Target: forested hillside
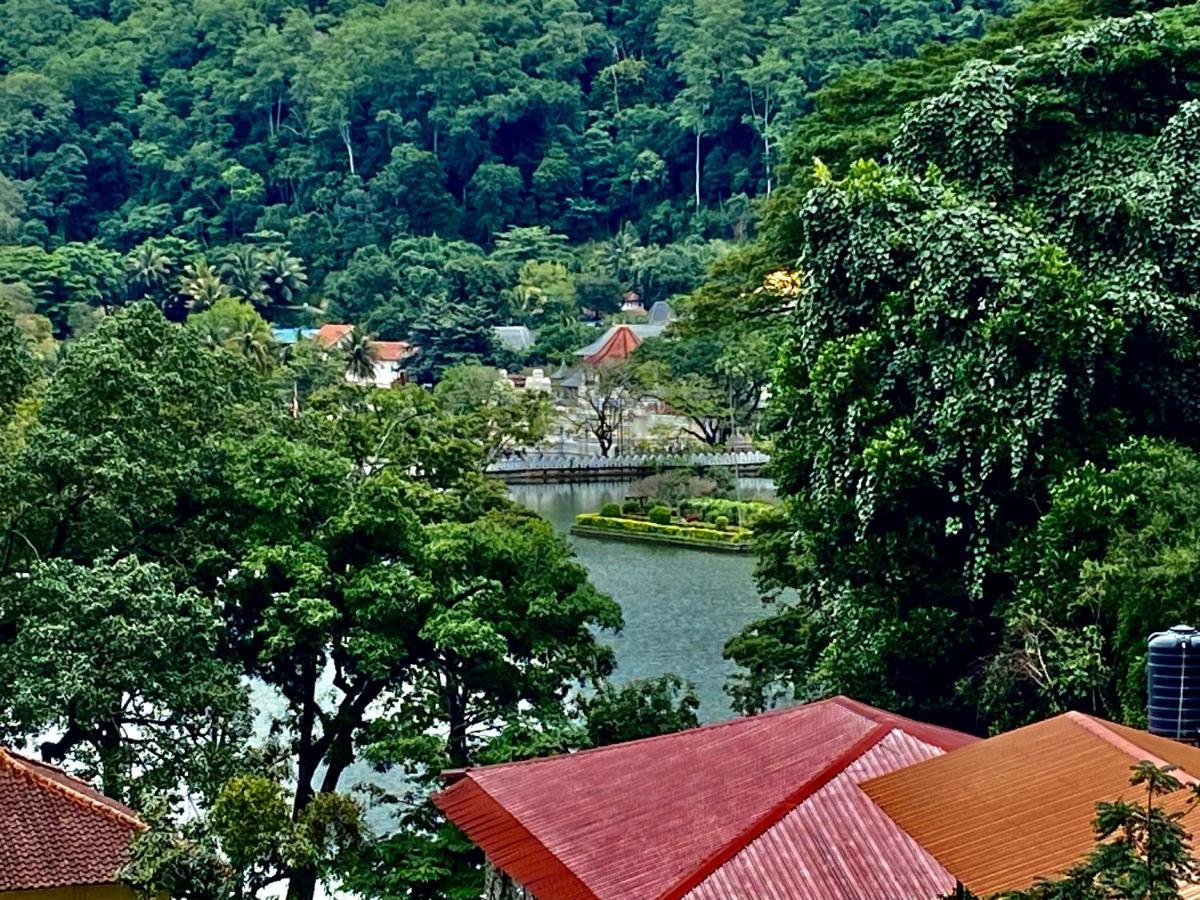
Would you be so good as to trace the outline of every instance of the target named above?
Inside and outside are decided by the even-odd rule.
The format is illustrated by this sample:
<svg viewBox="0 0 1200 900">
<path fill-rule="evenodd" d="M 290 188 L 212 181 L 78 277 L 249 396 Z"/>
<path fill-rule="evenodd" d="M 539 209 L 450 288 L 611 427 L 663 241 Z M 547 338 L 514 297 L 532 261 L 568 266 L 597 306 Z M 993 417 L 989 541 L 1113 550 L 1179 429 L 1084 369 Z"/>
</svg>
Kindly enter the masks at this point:
<svg viewBox="0 0 1200 900">
<path fill-rule="evenodd" d="M 1074 707 L 1136 724 L 1144 714 L 1144 641 L 1150 632 L 1200 613 L 1194 506 L 1200 491 L 1200 322 L 1197 223 L 1200 219 L 1200 10 L 1192 3 L 1150 11 L 1066 2 L 1039 3 L 979 41 L 843 82 L 820 99 L 819 111 L 797 131 L 795 180 L 772 200 L 760 241 L 724 263 L 696 303 L 698 321 L 752 321 L 784 340 L 774 380 L 776 472 L 789 514 L 764 547 L 761 576 L 767 589 L 790 588 L 775 613 L 731 640 L 726 651 L 745 668 L 735 687 L 740 705 L 753 710 L 781 696 L 839 692 L 974 728 L 1003 727 Z M 887 98 L 914 99 L 897 108 Z"/>
<path fill-rule="evenodd" d="M 0 11 L 0 282 L 25 285 L 9 292 L 48 318 L 59 337 L 94 327 L 94 310 L 148 297 L 176 319 L 229 293 L 252 302 L 274 320 L 296 322 L 322 315 L 363 322 L 382 338 L 403 339 L 418 324 L 435 331 L 477 328 L 481 322 L 571 323 L 582 309 L 611 313 L 624 290 L 639 289 L 648 303 L 694 287 L 725 242 L 753 227 L 752 201 L 773 187 L 783 138 L 810 109 L 812 93 L 842 72 L 872 60 L 911 55 L 922 45 L 979 35 L 990 14 L 1008 12 L 1013 2 L 714 0 L 545 0 L 288 3 L 263 0 L 5 0 Z"/>
</svg>

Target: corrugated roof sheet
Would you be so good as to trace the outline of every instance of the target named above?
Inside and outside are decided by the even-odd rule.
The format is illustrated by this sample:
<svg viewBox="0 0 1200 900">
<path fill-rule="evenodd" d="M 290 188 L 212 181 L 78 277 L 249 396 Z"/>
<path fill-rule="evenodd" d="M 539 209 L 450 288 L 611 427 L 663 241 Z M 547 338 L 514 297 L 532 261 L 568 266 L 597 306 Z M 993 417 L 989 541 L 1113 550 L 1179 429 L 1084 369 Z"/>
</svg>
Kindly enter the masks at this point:
<svg viewBox="0 0 1200 900">
<path fill-rule="evenodd" d="M 737 899 L 788 900 L 795 898 L 855 898 L 859 900 L 895 900 L 899 898 L 940 898 L 953 892 L 955 879 L 875 805 L 858 786 L 861 781 L 940 755 L 944 751 L 893 728 L 876 744 L 823 787 L 795 807 L 685 896 L 690 900 L 733 900 Z"/>
<path fill-rule="evenodd" d="M 524 325 L 493 326 L 493 332 L 497 340 L 508 349 L 517 350 L 527 349 L 536 343 L 536 333 Z"/>
<path fill-rule="evenodd" d="M 863 788 L 885 812 L 973 893 L 982 898 L 1006 890 L 1026 890 L 1040 877 L 1058 876 L 1085 858 L 1095 845 L 1093 822 L 1097 802 L 1117 799 L 1142 800 L 1145 791 L 1129 786 L 1131 766 L 1142 760 L 1179 767 L 1175 777 L 1192 784 L 1200 773 L 1200 749 L 1078 713 L 1068 713 L 1046 721 L 1008 732 L 951 753 L 865 782 Z M 1195 832 L 1200 816 L 1194 808 L 1185 818 L 1185 827 Z M 1181 804 L 1191 792 L 1185 789 L 1163 800 L 1169 804 Z"/>
<path fill-rule="evenodd" d="M 846 854 L 851 859 L 869 844 L 922 856 L 915 869 L 930 872 L 931 860 L 911 843 L 906 844 L 886 817 L 863 811 L 866 800 L 835 784 L 839 776 L 877 745 L 884 747 L 861 770 L 964 745 L 972 737 L 906 720 L 839 697 L 824 702 L 590 751 L 521 763 L 473 769 L 434 799 L 440 808 L 486 851 L 490 859 L 542 900 L 677 898 L 695 890 L 720 891 L 711 878 L 742 881 L 760 873 L 787 893 L 779 873 L 809 866 L 825 887 L 836 883 L 840 864 L 827 868 L 808 860 L 786 858 L 779 843 L 791 839 L 798 855 L 811 849 L 798 835 L 818 839 L 787 814 L 810 801 L 836 807 L 840 798 L 851 797 L 859 824 L 883 828 L 886 834 L 859 837 Z M 782 852 L 769 870 L 743 866 L 739 857 L 750 844 L 760 856 L 768 846 Z M 933 872 L 913 898 L 932 898 L 949 880 L 945 872 Z M 869 896 L 852 892 L 821 894 L 828 899 Z"/>
<path fill-rule="evenodd" d="M 0 892 L 112 883 L 128 858 L 129 846 L 135 834 L 144 828 L 128 808 L 96 792 L 86 784 L 51 767 L 0 748 Z"/>
</svg>

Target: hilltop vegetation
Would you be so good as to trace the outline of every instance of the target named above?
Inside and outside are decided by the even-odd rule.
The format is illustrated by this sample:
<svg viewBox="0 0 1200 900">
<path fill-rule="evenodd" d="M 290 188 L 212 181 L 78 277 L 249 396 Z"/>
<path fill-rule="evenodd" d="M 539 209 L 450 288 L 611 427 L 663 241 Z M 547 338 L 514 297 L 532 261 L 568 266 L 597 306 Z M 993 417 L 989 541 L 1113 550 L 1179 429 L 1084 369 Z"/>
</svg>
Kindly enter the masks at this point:
<svg viewBox="0 0 1200 900">
<path fill-rule="evenodd" d="M 738 239 L 753 225 L 752 199 L 769 191 L 783 137 L 809 108 L 811 93 L 837 74 L 869 60 L 912 55 L 921 44 L 979 35 L 989 14 L 1008 12 L 1010 0 L 797 3 L 786 0 L 679 0 L 332 3 L 244 0 L 5 0 L 0 44 L 0 283 L 22 284 L 21 301 L 51 321 L 55 335 L 82 333 L 95 324 L 92 312 L 148 297 L 176 319 L 229 293 L 253 303 L 271 319 L 292 322 L 319 314 L 360 322 L 384 339 L 404 339 L 416 327 L 471 330 L 482 322 L 571 323 L 581 310 L 610 313 L 626 290 L 637 289 L 649 303 L 695 287 L 724 240 Z"/>
</svg>

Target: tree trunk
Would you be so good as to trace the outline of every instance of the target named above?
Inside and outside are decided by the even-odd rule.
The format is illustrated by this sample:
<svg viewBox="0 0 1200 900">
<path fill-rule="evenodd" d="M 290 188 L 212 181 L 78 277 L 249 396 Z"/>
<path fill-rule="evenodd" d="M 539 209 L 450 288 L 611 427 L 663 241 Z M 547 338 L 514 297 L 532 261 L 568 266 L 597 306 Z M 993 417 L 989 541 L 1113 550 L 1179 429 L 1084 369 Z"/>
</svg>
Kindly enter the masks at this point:
<svg viewBox="0 0 1200 900">
<path fill-rule="evenodd" d="M 339 131 L 347 152 L 348 158 L 349 170 L 351 174 L 356 174 L 354 156 L 350 132 L 350 127 L 348 123 L 339 126 Z"/>
<path fill-rule="evenodd" d="M 701 130 L 697 128 L 695 135 L 694 183 L 694 193 L 695 207 L 698 211 L 700 204 L 701 153 Z"/>
<path fill-rule="evenodd" d="M 317 882 L 316 872 L 310 869 L 290 873 L 287 895 L 287 900 L 313 900 Z"/>
</svg>

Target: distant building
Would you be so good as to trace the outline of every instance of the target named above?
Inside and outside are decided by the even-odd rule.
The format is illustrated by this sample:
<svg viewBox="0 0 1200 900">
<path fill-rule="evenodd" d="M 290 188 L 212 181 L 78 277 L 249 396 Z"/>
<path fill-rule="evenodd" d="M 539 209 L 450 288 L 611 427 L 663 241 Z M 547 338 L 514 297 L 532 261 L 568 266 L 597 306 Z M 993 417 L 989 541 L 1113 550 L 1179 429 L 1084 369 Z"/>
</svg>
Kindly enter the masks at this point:
<svg viewBox="0 0 1200 900">
<path fill-rule="evenodd" d="M 327 323 L 320 326 L 315 333 L 316 340 L 328 347 L 333 347 L 341 345 L 347 340 L 354 329 L 353 325 L 341 323 Z"/>
<path fill-rule="evenodd" d="M 821 702 L 650 738 L 552 757 L 443 773 L 449 786 L 433 798 L 436 805 L 484 850 L 490 862 L 538 900 L 616 900 L 620 898 L 727 900 L 734 898 L 809 898 L 823 900 L 936 900 L 955 891 L 955 877 L 884 813 L 859 786 L 866 780 L 974 743 L 972 736 L 906 719 L 839 696 Z M 986 811 L 990 794 L 976 804 Z"/>
<path fill-rule="evenodd" d="M 648 323 L 654 325 L 665 325 L 675 320 L 676 316 L 672 308 L 667 301 L 657 301 L 651 307 L 648 314 Z"/>
<path fill-rule="evenodd" d="M 371 340 L 371 344 L 375 350 L 374 374 L 369 383 L 379 387 L 388 387 L 398 382 L 403 384 L 407 382 L 407 367 L 403 362 L 416 351 L 410 344 L 400 341 L 385 341 Z M 354 329 L 352 325 L 341 323 L 326 323 L 316 330 L 315 340 L 329 348 L 347 348 Z M 348 372 L 346 380 L 359 381 L 351 376 Z"/>
<path fill-rule="evenodd" d="M 315 328 L 296 327 L 294 328 L 284 327 L 272 327 L 273 338 L 277 344 L 290 345 L 302 340 L 315 338 L 319 330 Z"/>
<path fill-rule="evenodd" d="M 592 367 L 624 361 L 647 338 L 660 336 L 667 324 L 621 324 L 613 325 L 594 341 L 575 352 L 585 364 Z"/>
<path fill-rule="evenodd" d="M 522 352 L 532 347 L 536 340 L 536 333 L 524 325 L 493 326 L 493 333 L 498 343 L 505 348 L 517 352 Z"/>
<path fill-rule="evenodd" d="M 638 315 L 644 315 L 646 311 L 639 295 L 633 291 L 629 291 L 623 296 L 623 300 L 621 308 L 622 313 Z"/>
<path fill-rule="evenodd" d="M 134 892 L 117 877 L 129 859 L 130 846 L 135 836 L 146 829 L 131 810 L 54 767 L 0 748 L 0 898 L 19 900 L 134 900 Z"/>
</svg>

